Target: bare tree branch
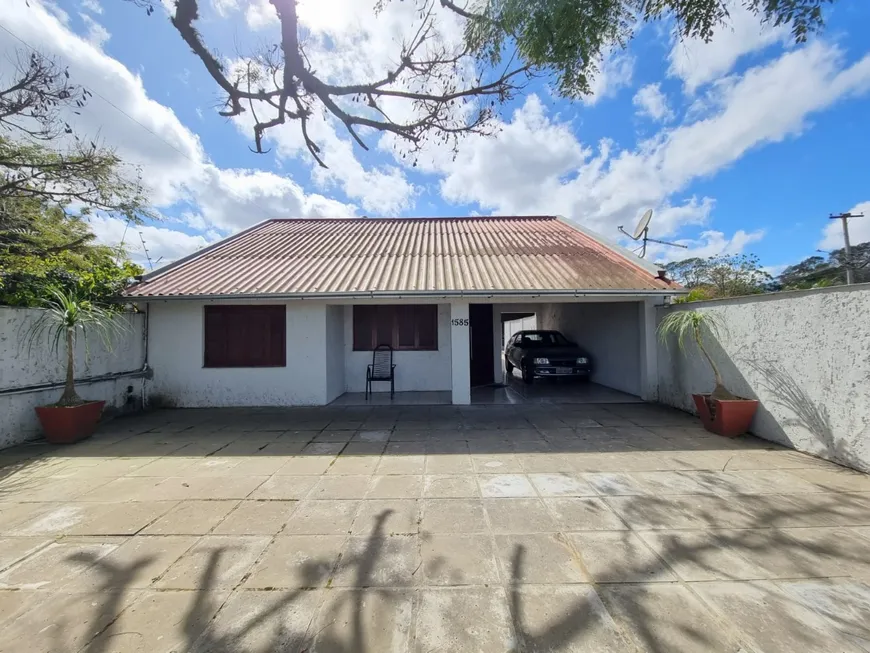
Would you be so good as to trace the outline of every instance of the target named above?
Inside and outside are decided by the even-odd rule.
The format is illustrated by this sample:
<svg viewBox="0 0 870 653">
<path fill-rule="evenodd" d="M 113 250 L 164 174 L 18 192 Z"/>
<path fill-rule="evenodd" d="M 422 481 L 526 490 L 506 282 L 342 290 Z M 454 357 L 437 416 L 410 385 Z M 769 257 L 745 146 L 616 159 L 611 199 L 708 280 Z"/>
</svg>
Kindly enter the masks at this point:
<svg viewBox="0 0 870 653">
<path fill-rule="evenodd" d="M 58 65 L 56 61 L 35 52 L 26 57 L 17 52 L 14 64 L 16 72 L 12 81 L 7 85 L 0 79 L 0 129 L 34 139 L 48 142 L 65 132 L 69 133 L 69 128 L 59 117 L 59 109 L 70 108 L 74 111 L 82 107 L 90 96 L 89 91 L 70 82 L 68 71 Z"/>
<path fill-rule="evenodd" d="M 353 140 L 363 149 L 369 149 L 364 130 L 393 134 L 418 150 L 430 134 L 455 143 L 462 135 L 470 133 L 489 133 L 494 103 L 509 100 L 531 76 L 531 67 L 518 64 L 485 81 L 478 76 L 470 81 L 465 80 L 473 65 L 474 55 L 463 42 L 452 49 L 440 41 L 436 26 L 436 8 L 459 13 L 465 11 L 446 0 L 419 0 L 419 22 L 409 34 L 411 38 L 400 46 L 395 66 L 373 81 L 343 85 L 332 83 L 315 71 L 301 41 L 296 0 L 270 0 L 280 24 L 280 42 L 251 57 L 239 72 L 229 72 L 219 58 L 206 45 L 196 26 L 199 16 L 198 0 L 178 0 L 171 22 L 224 94 L 222 116 L 236 117 L 250 110 L 253 120 L 254 152 L 265 153 L 264 140 L 270 130 L 293 121 L 298 122 L 306 147 L 319 166 L 326 167 L 321 148 L 313 139 L 310 129 L 312 117 L 321 115 L 330 116 L 341 122 Z M 381 105 L 386 100 L 395 111 Z M 391 114 L 402 115 L 405 119 L 391 118 Z"/>
</svg>

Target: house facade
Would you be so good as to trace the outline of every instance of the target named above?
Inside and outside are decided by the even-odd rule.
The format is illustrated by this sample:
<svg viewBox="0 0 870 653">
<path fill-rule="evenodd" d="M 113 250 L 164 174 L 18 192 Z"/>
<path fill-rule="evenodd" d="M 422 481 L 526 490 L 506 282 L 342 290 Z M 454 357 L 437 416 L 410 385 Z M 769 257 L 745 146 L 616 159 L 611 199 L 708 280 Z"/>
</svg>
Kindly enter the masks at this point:
<svg viewBox="0 0 870 653">
<path fill-rule="evenodd" d="M 503 323 L 520 315 L 535 315 L 538 328 L 557 329 L 589 351 L 596 363 L 592 381 L 651 401 L 656 395 L 655 307 L 683 291 L 654 266 L 562 218 L 543 217 L 269 220 L 147 275 L 124 294 L 147 311 L 147 364 L 153 369 L 152 398 L 165 404 L 185 407 L 325 405 L 347 392 L 362 392 L 374 345 L 387 344 L 393 346 L 397 391 L 449 391 L 454 404 L 471 403 L 471 388 L 503 379 Z"/>
</svg>

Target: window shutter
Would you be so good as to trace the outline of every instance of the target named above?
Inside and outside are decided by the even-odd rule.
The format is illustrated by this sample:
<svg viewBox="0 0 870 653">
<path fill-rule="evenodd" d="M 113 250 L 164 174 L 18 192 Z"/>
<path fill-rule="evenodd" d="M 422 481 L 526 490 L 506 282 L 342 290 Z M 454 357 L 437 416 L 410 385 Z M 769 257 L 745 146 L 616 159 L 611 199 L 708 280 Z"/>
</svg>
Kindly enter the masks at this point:
<svg viewBox="0 0 870 653">
<path fill-rule="evenodd" d="M 362 305 L 356 305 L 352 307 L 353 325 L 353 346 L 354 350 L 371 350 L 374 346 L 374 306 Z"/>
<path fill-rule="evenodd" d="M 204 367 L 273 367 L 286 365 L 286 305 L 221 305 L 217 306 L 206 306 L 204 310 Z"/>
<path fill-rule="evenodd" d="M 420 349 L 433 350 L 438 350 L 437 333 L 438 311 L 437 305 L 420 305 L 415 307 L 415 314 L 418 337 L 417 347 Z"/>
</svg>

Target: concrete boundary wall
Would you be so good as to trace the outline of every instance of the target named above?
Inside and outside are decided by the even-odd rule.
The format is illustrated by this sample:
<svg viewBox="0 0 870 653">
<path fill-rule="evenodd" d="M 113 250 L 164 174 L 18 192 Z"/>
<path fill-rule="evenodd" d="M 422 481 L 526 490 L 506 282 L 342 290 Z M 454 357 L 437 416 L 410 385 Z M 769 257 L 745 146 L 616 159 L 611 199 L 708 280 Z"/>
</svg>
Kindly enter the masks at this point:
<svg viewBox="0 0 870 653">
<path fill-rule="evenodd" d="M 752 434 L 865 471 L 870 471 L 870 283 L 857 286 L 798 291 L 696 303 L 657 309 L 657 323 L 670 311 L 694 309 L 716 313 L 724 327 L 719 341 L 710 344 L 711 353 L 720 365 L 727 386 L 734 394 L 759 399 L 760 407 L 752 425 Z M 708 366 L 692 344 L 684 355 L 671 343 L 668 347 L 658 344 L 658 397 L 661 402 L 694 413 L 690 393 L 712 391 L 713 378 Z"/>
<path fill-rule="evenodd" d="M 56 402 L 62 394 L 62 387 L 39 390 L 26 390 L 27 388 L 64 382 L 65 376 L 65 359 L 62 352 L 56 356 L 47 336 L 30 346 L 27 341 L 30 328 L 42 313 L 41 309 L 0 307 L 0 391 L 13 391 L 0 393 L 0 448 L 39 438 L 42 434 L 33 407 Z M 78 379 L 100 378 L 123 373 L 141 371 L 144 364 L 144 315 L 124 315 L 117 318 L 128 322 L 130 328 L 114 339 L 110 352 L 96 334 L 92 334 L 87 341 L 79 336 L 75 353 L 76 375 Z M 107 401 L 107 412 L 117 411 L 130 405 L 137 407 L 141 405 L 143 378 L 122 377 L 77 386 L 79 394 L 84 399 L 103 400 Z"/>
</svg>

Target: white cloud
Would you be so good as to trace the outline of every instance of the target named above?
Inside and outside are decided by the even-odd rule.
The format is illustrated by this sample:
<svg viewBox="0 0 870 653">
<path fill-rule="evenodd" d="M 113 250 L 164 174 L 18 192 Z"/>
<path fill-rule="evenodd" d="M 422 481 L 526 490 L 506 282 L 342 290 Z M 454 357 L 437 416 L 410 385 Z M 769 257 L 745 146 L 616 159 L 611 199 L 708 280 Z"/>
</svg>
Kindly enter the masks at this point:
<svg viewBox="0 0 870 653">
<path fill-rule="evenodd" d="M 207 224 L 224 231 L 235 231 L 269 218 L 314 217 L 348 217 L 355 214 L 355 207 L 315 194 L 306 194 L 301 187 L 290 179 L 269 172 L 249 170 L 221 169 L 207 164 L 202 178 L 192 186 L 201 212 Z"/>
<path fill-rule="evenodd" d="M 212 6 L 220 16 L 226 16 L 235 11 L 239 10 L 239 0 L 212 0 Z"/>
<path fill-rule="evenodd" d="M 305 146 L 298 123 L 292 121 L 272 129 L 267 134 L 267 147 L 273 147 L 279 159 L 298 158 L 311 167 L 313 182 L 325 192 L 339 187 L 346 196 L 359 202 L 368 214 L 383 216 L 395 214 L 411 207 L 417 190 L 407 179 L 400 168 L 390 165 L 363 165 L 355 155 L 355 145 L 347 138 L 340 138 L 336 129 L 345 129 L 338 122 L 318 114 L 312 117 L 308 124 L 309 135 L 320 149 L 320 155 L 329 167 L 324 169 L 318 165 Z M 251 137 L 254 121 L 249 111 L 233 120 L 240 133 L 247 137 Z M 377 145 L 377 139 L 372 139 L 372 146 Z"/>
<path fill-rule="evenodd" d="M 674 118 L 674 114 L 668 103 L 667 98 L 662 91 L 659 83 L 644 85 L 636 93 L 633 99 L 633 103 L 637 110 L 638 115 L 648 117 L 654 121 L 668 121 Z"/>
<path fill-rule="evenodd" d="M 694 196 L 682 204 L 672 207 L 667 201 L 654 213 L 650 229 L 650 235 L 654 237 L 666 237 L 674 234 L 679 228 L 690 225 L 702 225 L 707 224 L 715 204 L 715 199 L 708 197 L 704 197 L 700 200 Z"/>
<path fill-rule="evenodd" d="M 382 79 L 388 72 L 395 69 L 404 43 L 420 23 L 419 2 L 386 2 L 380 11 L 373 11 L 374 3 L 351 0 L 301 0 L 298 4 L 299 21 L 306 34 L 306 57 L 322 80 L 337 84 Z M 315 113 L 308 125 L 312 140 L 322 149 L 321 156 L 329 169 L 319 168 L 303 143 L 298 122 L 292 122 L 267 132 L 268 146 L 274 146 L 279 157 L 298 158 L 312 166 L 312 179 L 323 192 L 338 188 L 350 198 L 360 203 L 368 214 L 390 215 L 410 208 L 419 190 L 406 179 L 406 172 L 401 166 L 360 163 L 365 158 L 372 160 L 351 138 L 343 124 L 319 112 L 315 106 Z M 417 55 L 421 59 L 443 48 L 449 53 L 461 49 L 463 42 L 462 20 L 435 4 L 432 29 Z M 381 100 L 380 107 L 394 121 L 411 121 L 425 109 L 404 99 L 387 97 Z M 259 5 L 271 22 L 275 14 L 274 9 L 266 0 L 240 0 L 229 5 L 225 0 L 218 0 L 221 11 L 244 11 L 249 24 Z M 407 70 L 391 84 L 391 88 L 421 90 L 424 83 L 431 92 L 437 82 L 431 77 L 411 75 Z M 360 129 L 359 133 L 369 147 L 391 150 L 402 147 L 376 131 Z M 471 78 L 474 68 L 469 59 L 469 64 L 452 71 L 442 83 L 462 85 L 461 78 Z M 242 133 L 250 139 L 254 122 L 248 112 L 234 120 Z M 474 108 L 458 102 L 451 110 L 457 118 L 466 115 Z M 257 108 L 258 117 L 263 120 L 274 115 L 274 109 L 263 105 Z M 240 60 L 227 62 L 230 69 L 242 65 Z M 256 20 L 252 27 L 264 26 Z M 353 104 L 354 111 L 359 111 L 359 105 Z"/>
<path fill-rule="evenodd" d="M 686 246 L 686 249 L 654 243 L 649 243 L 646 258 L 660 264 L 692 258 L 705 258 L 721 255 L 733 255 L 745 253 L 747 246 L 762 240 L 765 235 L 764 229 L 750 232 L 738 230 L 731 237 L 727 237 L 722 231 L 708 230 L 700 233 L 698 237 L 693 239 L 681 239 L 674 242 Z"/>
<path fill-rule="evenodd" d="M 269 3 L 269 0 L 252 0 L 247 8 L 245 12 L 245 17 L 247 26 L 253 30 L 261 30 L 273 25 L 277 25 L 279 21 L 274 6 Z"/>
<path fill-rule="evenodd" d="M 770 265 L 762 266 L 762 270 L 768 274 L 773 278 L 778 277 L 790 264 L 776 264 L 774 265 Z"/>
<path fill-rule="evenodd" d="M 155 267 L 164 265 L 194 252 L 210 244 L 211 240 L 202 235 L 191 235 L 178 230 L 148 225 L 128 225 L 126 221 L 118 218 L 102 216 L 91 216 L 90 221 L 91 227 L 99 242 L 114 247 L 122 246 L 133 261 L 144 267 L 147 271 L 149 267 L 148 258 Z"/>
<path fill-rule="evenodd" d="M 550 120 L 539 98 L 530 94 L 522 107 L 514 112 L 512 121 L 505 125 L 496 138 L 470 138 L 466 140 L 455 162 L 443 159 L 423 164 L 424 169 L 431 165 L 442 166 L 443 171 L 449 171 L 441 185 L 442 196 L 456 202 L 478 202 L 487 207 L 506 213 L 520 213 L 535 212 L 533 207 L 549 203 L 550 193 L 558 191 L 560 177 L 581 167 L 591 152 L 583 149 L 574 136 L 569 124 Z"/>
<path fill-rule="evenodd" d="M 81 5 L 82 9 L 89 11 L 96 14 L 103 14 L 103 8 L 98 0 L 81 0 Z"/>
<path fill-rule="evenodd" d="M 757 15 L 735 2 L 730 9 L 730 17 L 727 24 L 719 27 L 710 42 L 695 38 L 675 41 L 669 54 L 669 75 L 682 79 L 686 92 L 691 94 L 700 86 L 729 73 L 740 58 L 784 39 L 788 34 L 787 26 L 774 27 L 769 25 L 762 25 Z"/>
<path fill-rule="evenodd" d="M 142 181 L 149 189 L 153 205 L 165 208 L 181 202 L 191 203 L 205 221 L 204 228 L 229 233 L 271 217 L 318 217 L 328 215 L 354 215 L 355 207 L 306 192 L 293 180 L 270 172 L 219 168 L 209 160 L 197 136 L 181 123 L 173 111 L 148 96 L 140 78 L 96 47 L 74 34 L 33 0 L 28 7 L 23 0 L 14 0 L 12 10 L 4 14 L 4 23 L 16 34 L 46 54 L 57 56 L 68 65 L 72 81 L 106 97 L 136 121 L 132 120 L 95 95 L 78 115 L 65 116 L 80 135 L 99 140 L 115 149 L 122 160 L 140 168 Z M 20 43 L 0 31 L 0 49 L 8 55 L 20 47 Z M 0 73 L 8 73 L 14 57 L 0 57 Z"/>
<path fill-rule="evenodd" d="M 740 159 L 748 150 L 801 133 L 809 116 L 844 99 L 870 90 L 870 55 L 848 66 L 837 46 L 814 42 L 753 69 L 723 85 L 714 105 L 704 116 L 661 131 L 632 150 L 617 150 L 612 142 L 603 139 L 594 150 L 578 141 L 570 125 L 548 114 L 534 95 L 504 124 L 497 138 L 468 138 L 454 161 L 431 155 L 429 165 L 443 175 L 442 195 L 452 202 L 475 202 L 485 209 L 507 214 L 560 213 L 612 236 L 617 224 L 632 225 L 644 208 L 665 208 L 661 216 L 672 216 L 672 225 L 663 220 L 656 225 L 670 233 L 686 222 L 696 222 L 700 205 L 683 207 L 682 214 L 667 205 L 670 197 L 698 178 L 712 175 Z"/>
<path fill-rule="evenodd" d="M 850 219 L 848 225 L 851 245 L 870 242 L 870 200 L 858 204 L 845 212 L 859 215 L 863 213 L 865 217 Z M 841 220 L 830 220 L 823 231 L 823 236 L 818 244 L 818 248 L 826 250 L 840 249 L 844 247 L 844 240 Z"/>
<path fill-rule="evenodd" d="M 630 85 L 633 77 L 635 58 L 623 51 L 614 50 L 604 56 L 603 61 L 597 66 L 598 71 L 590 82 L 590 94 L 583 98 L 583 102 L 587 105 L 592 106 L 602 99 L 615 97 L 620 90 Z"/>
<path fill-rule="evenodd" d="M 111 36 L 107 29 L 86 14 L 80 12 L 80 16 L 86 27 L 87 31 L 84 39 L 99 49 Z"/>
</svg>

